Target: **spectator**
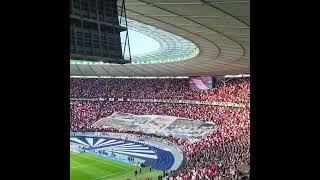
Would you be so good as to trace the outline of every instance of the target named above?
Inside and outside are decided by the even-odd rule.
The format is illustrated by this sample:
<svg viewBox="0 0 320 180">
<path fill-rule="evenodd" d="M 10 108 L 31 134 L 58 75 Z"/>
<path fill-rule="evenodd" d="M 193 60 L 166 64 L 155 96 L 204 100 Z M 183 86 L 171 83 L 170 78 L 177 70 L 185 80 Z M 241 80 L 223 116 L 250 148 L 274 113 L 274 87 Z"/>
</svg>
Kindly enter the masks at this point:
<svg viewBox="0 0 320 180">
<path fill-rule="evenodd" d="M 189 89 L 189 79 L 90 79 L 71 78 L 70 82 L 70 97 L 75 98 L 135 98 L 150 99 L 157 98 L 155 99 L 191 100 L 225 102 L 242 103 L 247 105 L 250 104 L 250 87 L 249 78 L 237 78 L 228 80 L 226 83 L 216 83 L 215 88 L 205 91 L 193 91 Z"/>
<path fill-rule="evenodd" d="M 242 164 L 250 164 L 250 121 L 249 116 L 250 112 L 250 108 L 240 108 L 216 106 L 180 104 L 158 103 L 119 102 L 80 100 L 74 100 L 70 102 L 70 118 L 71 126 L 70 130 L 75 131 L 86 131 L 90 132 L 101 131 L 127 133 L 138 136 L 146 136 L 152 138 L 168 141 L 177 145 L 183 152 L 186 158 L 186 166 L 171 175 L 170 179 L 184 180 L 195 179 L 224 179 L 228 180 L 233 178 L 235 169 Z M 137 79 L 133 80 L 121 79 L 71 79 L 70 92 L 71 97 L 82 98 L 96 98 L 100 97 L 109 98 L 136 98 L 181 99 L 224 102 L 229 102 L 249 104 L 250 100 L 249 94 L 250 84 L 248 78 L 242 78 L 229 80 L 225 85 L 218 83 L 215 88 L 205 92 L 191 91 L 188 87 L 188 79 Z M 217 130 L 211 134 L 204 137 L 199 141 L 191 142 L 187 138 L 168 137 L 132 131 L 127 131 L 110 127 L 108 128 L 92 128 L 91 125 L 101 118 L 109 116 L 116 112 L 130 113 L 140 115 L 146 114 L 151 115 L 167 115 L 212 122 L 216 124 Z"/>
</svg>

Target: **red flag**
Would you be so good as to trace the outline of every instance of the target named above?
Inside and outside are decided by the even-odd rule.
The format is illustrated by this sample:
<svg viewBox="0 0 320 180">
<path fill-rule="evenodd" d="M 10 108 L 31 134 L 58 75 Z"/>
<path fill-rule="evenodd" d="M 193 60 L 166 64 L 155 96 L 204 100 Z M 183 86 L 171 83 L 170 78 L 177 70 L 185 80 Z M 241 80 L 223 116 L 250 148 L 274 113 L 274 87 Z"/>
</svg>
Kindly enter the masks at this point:
<svg viewBox="0 0 320 180">
<path fill-rule="evenodd" d="M 211 171 L 210 173 L 210 177 L 214 177 L 214 171 Z"/>
</svg>

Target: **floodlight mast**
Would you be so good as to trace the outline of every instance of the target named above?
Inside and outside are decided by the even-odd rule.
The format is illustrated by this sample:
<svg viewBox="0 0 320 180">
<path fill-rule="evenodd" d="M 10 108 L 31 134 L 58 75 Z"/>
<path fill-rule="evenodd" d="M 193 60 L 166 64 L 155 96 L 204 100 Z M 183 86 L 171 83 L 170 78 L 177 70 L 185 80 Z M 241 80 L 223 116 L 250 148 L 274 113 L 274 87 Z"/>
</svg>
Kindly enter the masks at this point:
<svg viewBox="0 0 320 180">
<path fill-rule="evenodd" d="M 130 63 L 132 59 L 131 54 L 130 44 L 129 37 L 129 32 L 128 34 L 129 30 L 127 20 L 126 8 L 125 4 L 125 0 L 122 0 L 121 10 L 120 17 L 120 25 L 122 25 L 122 20 L 124 17 L 125 27 L 127 28 L 126 31 L 126 35 L 124 45 L 122 56 L 123 59 L 125 59 L 125 55 L 126 49 L 128 46 L 129 59 Z"/>
<path fill-rule="evenodd" d="M 120 64 L 131 63 L 131 53 L 129 39 L 129 32 L 128 34 L 125 0 L 74 0 L 70 0 L 71 5 L 70 12 L 70 60 L 77 60 Z M 124 50 L 122 51 L 121 37 L 119 33 L 126 31 L 125 46 Z M 128 47 L 129 51 L 129 59 L 125 59 L 125 51 Z M 121 19 L 119 24 L 119 13 L 121 13 Z M 125 23 L 121 23 L 123 19 Z"/>
</svg>

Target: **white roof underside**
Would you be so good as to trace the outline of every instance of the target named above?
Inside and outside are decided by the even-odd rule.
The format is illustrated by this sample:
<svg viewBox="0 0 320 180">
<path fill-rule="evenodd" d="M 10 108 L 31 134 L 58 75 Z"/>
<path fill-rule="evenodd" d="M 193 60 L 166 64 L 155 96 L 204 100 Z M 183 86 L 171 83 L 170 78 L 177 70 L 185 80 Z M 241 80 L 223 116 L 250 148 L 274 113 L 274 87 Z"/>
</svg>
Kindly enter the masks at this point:
<svg viewBox="0 0 320 180">
<path fill-rule="evenodd" d="M 250 73 L 250 1 L 215 0 L 126 0 L 127 17 L 145 24 L 153 26 L 182 37 L 190 41 L 198 46 L 200 52 L 196 57 L 183 61 L 163 63 L 141 64 L 126 64 L 122 65 L 114 64 L 70 64 L 70 75 L 73 76 L 182 76 L 205 75 L 245 74 Z"/>
</svg>

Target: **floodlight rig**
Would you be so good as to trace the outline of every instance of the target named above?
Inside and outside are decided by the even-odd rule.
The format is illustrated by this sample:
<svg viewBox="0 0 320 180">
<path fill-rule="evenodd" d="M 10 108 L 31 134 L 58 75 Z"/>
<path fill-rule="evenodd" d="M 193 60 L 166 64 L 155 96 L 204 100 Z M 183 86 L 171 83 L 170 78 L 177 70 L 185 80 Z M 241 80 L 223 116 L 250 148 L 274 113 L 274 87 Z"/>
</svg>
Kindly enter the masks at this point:
<svg viewBox="0 0 320 180">
<path fill-rule="evenodd" d="M 123 64 L 131 62 L 131 56 L 127 23 L 125 4 L 125 0 L 70 0 L 70 59 L 72 60 L 93 61 L 98 62 Z M 124 52 L 122 52 L 122 49 L 120 33 L 126 31 L 126 35 Z M 127 48 L 129 48 L 129 59 L 125 59 L 124 53 Z M 119 22 L 118 9 L 121 15 L 120 22 L 125 21 L 125 26 L 121 26 Z M 123 13 L 125 17 L 122 17 Z"/>
</svg>

